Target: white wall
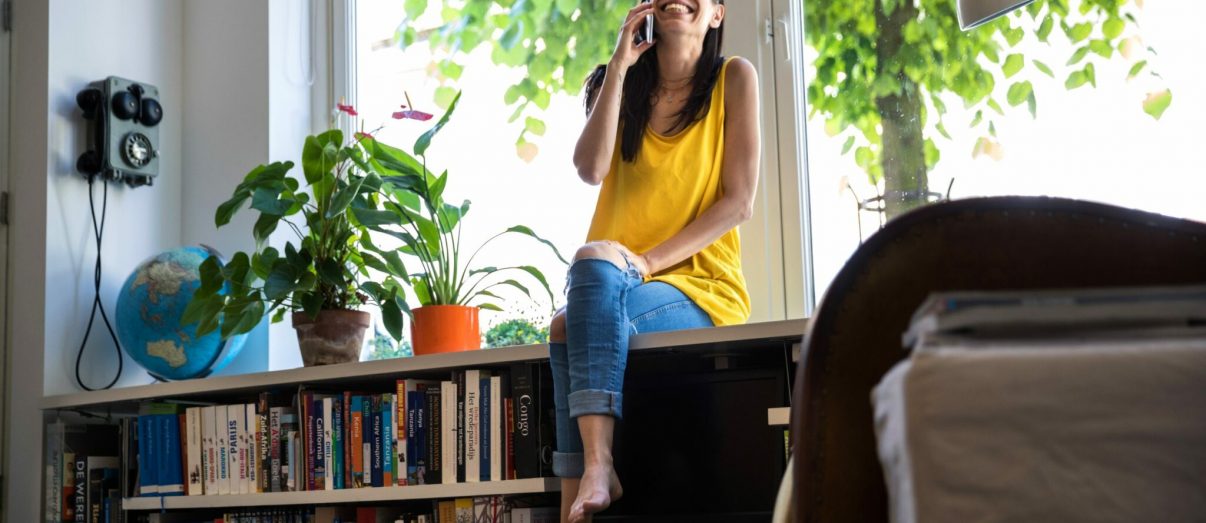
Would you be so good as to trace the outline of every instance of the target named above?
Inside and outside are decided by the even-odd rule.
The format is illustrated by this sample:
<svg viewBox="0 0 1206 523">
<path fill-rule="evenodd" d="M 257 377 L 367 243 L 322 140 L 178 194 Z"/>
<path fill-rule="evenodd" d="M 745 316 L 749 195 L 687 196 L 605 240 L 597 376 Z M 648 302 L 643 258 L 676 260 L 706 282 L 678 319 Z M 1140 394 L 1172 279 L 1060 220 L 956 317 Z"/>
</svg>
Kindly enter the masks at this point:
<svg viewBox="0 0 1206 523">
<path fill-rule="evenodd" d="M 278 20 L 293 2 L 285 0 L 238 1 L 230 0 L 14 0 L 12 141 L 10 293 L 8 297 L 10 363 L 7 395 L 10 404 L 4 477 L 24 479 L 4 482 L 2 506 L 5 522 L 39 521 L 42 479 L 35 472 L 40 470 L 42 413 L 38 409 L 41 396 L 75 392 L 74 359 L 90 309 L 92 264 L 95 254 L 88 213 L 87 184 L 73 169 L 84 139 L 74 97 L 89 82 L 114 74 L 158 86 L 165 109 L 160 170 L 156 185 L 132 190 L 116 184 L 110 187 L 101 299 L 111 308 L 124 278 L 143 258 L 182 244 L 206 243 L 227 252 L 251 247 L 251 214 L 216 232 L 212 212 L 251 168 L 270 159 L 287 159 L 309 127 L 309 88 L 289 83 L 282 68 L 291 50 L 284 42 L 290 30 Z M 90 385 L 104 385 L 115 371 L 112 342 L 98 322 L 86 351 L 83 376 Z M 239 358 L 224 373 L 261 371 L 269 367 L 268 328 L 261 328 Z M 299 366 L 294 340 L 283 335 L 272 369 Z M 150 378 L 128 359 L 120 386 L 146 383 Z"/>
<path fill-rule="evenodd" d="M 158 86 L 165 116 L 160 127 L 160 174 L 153 186 L 131 189 L 122 184 L 110 183 L 103 255 L 102 300 L 113 320 L 117 292 L 132 269 L 145 258 L 180 244 L 182 45 L 178 36 L 182 29 L 182 0 L 125 0 L 119 10 L 111 4 L 80 0 L 55 0 L 50 3 L 48 88 L 49 93 L 46 234 L 46 303 L 44 393 L 49 394 L 76 392 L 75 359 L 92 306 L 95 249 L 88 203 L 88 185 L 75 169 L 75 161 L 84 148 L 84 126 L 74 97 L 87 83 L 113 75 Z M 85 382 L 94 388 L 108 384 L 116 370 L 114 345 L 98 316 L 85 351 L 81 373 Z M 119 386 L 148 383 L 151 378 L 128 358 Z M 95 191 L 98 209 L 102 191 L 98 182 Z M 140 32 L 117 28 L 144 28 Z"/>
</svg>

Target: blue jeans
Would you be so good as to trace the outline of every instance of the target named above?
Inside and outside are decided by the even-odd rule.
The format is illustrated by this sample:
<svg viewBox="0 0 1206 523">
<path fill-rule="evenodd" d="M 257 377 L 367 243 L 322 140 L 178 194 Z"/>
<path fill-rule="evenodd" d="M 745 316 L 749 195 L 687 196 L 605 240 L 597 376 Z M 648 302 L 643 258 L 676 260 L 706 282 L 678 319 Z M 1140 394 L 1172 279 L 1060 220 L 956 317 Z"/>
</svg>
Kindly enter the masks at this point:
<svg viewBox="0 0 1206 523">
<path fill-rule="evenodd" d="M 710 317 L 683 293 L 671 285 L 659 282 L 644 283 L 638 271 L 629 263 L 626 270 L 622 270 L 608 260 L 584 259 L 575 262 L 568 271 L 566 318 L 567 343 L 550 343 L 550 357 L 554 383 L 557 449 L 554 454 L 553 469 L 557 477 L 580 478 L 584 470 L 583 445 L 576 418 L 583 415 L 608 415 L 620 419 L 622 408 L 622 390 L 627 360 L 629 336 L 640 333 L 708 327 L 714 326 Z"/>
</svg>

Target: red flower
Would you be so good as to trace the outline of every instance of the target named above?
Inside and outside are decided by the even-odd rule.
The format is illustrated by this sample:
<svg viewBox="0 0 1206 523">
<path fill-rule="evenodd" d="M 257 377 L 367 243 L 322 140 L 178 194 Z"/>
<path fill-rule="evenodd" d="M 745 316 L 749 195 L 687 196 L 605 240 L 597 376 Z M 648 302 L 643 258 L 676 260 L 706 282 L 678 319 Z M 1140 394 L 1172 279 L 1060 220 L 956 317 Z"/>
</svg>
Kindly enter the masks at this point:
<svg viewBox="0 0 1206 523">
<path fill-rule="evenodd" d="M 410 119 L 421 121 L 426 121 L 432 119 L 434 115 L 416 110 L 403 110 L 392 113 L 392 117 L 397 120 Z"/>
<path fill-rule="evenodd" d="M 353 106 L 345 104 L 336 104 L 336 108 L 340 111 L 345 113 L 351 116 L 358 116 L 357 112 Z"/>
</svg>

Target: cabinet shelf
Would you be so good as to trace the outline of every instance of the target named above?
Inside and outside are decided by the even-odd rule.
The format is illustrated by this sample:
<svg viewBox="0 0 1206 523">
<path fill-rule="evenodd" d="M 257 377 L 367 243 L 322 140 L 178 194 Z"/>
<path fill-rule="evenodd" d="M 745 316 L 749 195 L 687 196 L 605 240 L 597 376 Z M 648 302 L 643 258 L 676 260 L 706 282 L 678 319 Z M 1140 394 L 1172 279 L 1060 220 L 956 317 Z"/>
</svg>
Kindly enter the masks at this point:
<svg viewBox="0 0 1206 523">
<path fill-rule="evenodd" d="M 361 362 L 189 380 L 44 397 L 40 404 L 43 410 L 132 406 L 142 401 L 168 398 L 175 399 L 201 399 L 260 391 L 268 388 L 293 386 L 304 384 L 323 387 L 345 385 L 448 370 L 511 364 L 516 362 L 544 360 L 548 358 L 548 345 L 528 345 L 379 361 Z M 630 353 L 696 347 L 701 349 L 701 354 L 708 351 L 723 354 L 759 345 L 772 340 L 799 342 L 806 327 L 808 320 L 781 321 L 637 335 L 630 340 Z"/>
<path fill-rule="evenodd" d="M 493 482 L 422 485 L 395 487 L 350 489 L 323 491 L 307 491 L 228 495 L 152 497 L 127 498 L 123 500 L 123 509 L 139 511 L 167 509 L 189 509 L 312 505 L 372 502 L 383 502 L 489 496 L 499 496 L 556 492 L 560 490 L 560 480 L 556 478 L 534 478 Z"/>
</svg>

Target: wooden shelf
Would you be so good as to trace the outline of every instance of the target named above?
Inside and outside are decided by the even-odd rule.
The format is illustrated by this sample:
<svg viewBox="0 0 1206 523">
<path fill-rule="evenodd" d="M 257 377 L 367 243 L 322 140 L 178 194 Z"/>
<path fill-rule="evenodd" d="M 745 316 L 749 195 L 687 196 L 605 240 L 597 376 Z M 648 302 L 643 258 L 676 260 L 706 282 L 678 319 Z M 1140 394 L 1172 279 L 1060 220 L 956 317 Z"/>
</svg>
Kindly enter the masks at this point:
<svg viewBox="0 0 1206 523">
<path fill-rule="evenodd" d="M 315 505 L 367 502 L 380 502 L 526 494 L 556 492 L 560 490 L 560 480 L 556 478 L 535 478 L 495 482 L 424 485 L 397 487 L 348 489 L 341 490 L 288 492 L 232 495 L 150 497 L 127 498 L 123 500 L 123 510 L 197 509 L 210 508 Z"/>
<path fill-rule="evenodd" d="M 379 361 L 362 362 L 152 384 L 118 389 L 51 396 L 42 398 L 41 408 L 45 410 L 131 405 L 141 401 L 167 398 L 184 400 L 260 391 L 269 388 L 295 386 L 299 384 L 322 387 L 379 379 L 387 379 L 446 370 L 503 365 L 519 362 L 548 359 L 548 345 L 529 345 Z M 807 325 L 807 320 L 788 320 L 735 326 L 643 334 L 630 339 L 630 352 L 699 349 L 723 354 L 765 345 L 769 342 L 799 342 Z"/>
</svg>

